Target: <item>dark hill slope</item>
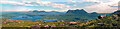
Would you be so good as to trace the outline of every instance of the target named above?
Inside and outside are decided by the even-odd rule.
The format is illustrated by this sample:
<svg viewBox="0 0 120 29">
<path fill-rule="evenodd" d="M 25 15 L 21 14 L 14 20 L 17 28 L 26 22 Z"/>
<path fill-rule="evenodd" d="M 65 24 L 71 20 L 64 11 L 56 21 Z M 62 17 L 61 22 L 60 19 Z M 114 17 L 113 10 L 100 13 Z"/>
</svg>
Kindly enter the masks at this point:
<svg viewBox="0 0 120 29">
<path fill-rule="evenodd" d="M 118 10 L 113 13 L 113 14 L 116 13 L 120 13 L 120 10 Z"/>
</svg>

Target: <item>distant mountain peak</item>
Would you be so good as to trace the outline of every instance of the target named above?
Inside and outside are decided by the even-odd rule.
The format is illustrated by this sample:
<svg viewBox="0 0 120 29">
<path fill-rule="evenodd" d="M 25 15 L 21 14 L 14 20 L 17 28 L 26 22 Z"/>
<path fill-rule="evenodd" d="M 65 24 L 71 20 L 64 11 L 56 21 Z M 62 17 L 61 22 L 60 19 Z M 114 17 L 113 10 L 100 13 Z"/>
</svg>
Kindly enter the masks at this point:
<svg viewBox="0 0 120 29">
<path fill-rule="evenodd" d="M 97 12 L 93 12 L 90 14 L 99 14 Z"/>
<path fill-rule="evenodd" d="M 75 10 L 68 10 L 67 13 L 76 13 L 83 14 L 88 13 L 83 9 L 79 10 L 81 9 L 77 9 Z"/>
<path fill-rule="evenodd" d="M 80 9 L 83 10 L 85 9 Z"/>
<path fill-rule="evenodd" d="M 35 12 L 42 13 L 40 12 L 45 12 L 47 11 L 42 11 L 34 10 L 31 12 Z"/>
</svg>

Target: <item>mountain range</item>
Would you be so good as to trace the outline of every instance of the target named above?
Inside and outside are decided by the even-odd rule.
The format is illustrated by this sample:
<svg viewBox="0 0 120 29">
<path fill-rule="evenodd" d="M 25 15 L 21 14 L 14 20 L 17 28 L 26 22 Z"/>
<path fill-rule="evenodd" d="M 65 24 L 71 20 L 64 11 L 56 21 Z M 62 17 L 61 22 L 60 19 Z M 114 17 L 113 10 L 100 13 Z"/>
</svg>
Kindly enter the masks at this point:
<svg viewBox="0 0 120 29">
<path fill-rule="evenodd" d="M 113 13 L 99 13 L 95 12 L 89 13 L 87 12 L 83 9 L 77 9 L 75 10 L 69 10 L 65 13 L 61 15 L 51 15 L 43 17 L 41 18 L 47 19 L 48 18 L 52 18 L 60 20 L 69 21 L 80 21 L 91 20 L 99 18 L 97 17 L 104 14 L 109 15 Z M 52 12 L 56 12 L 58 11 L 54 11 Z"/>
<path fill-rule="evenodd" d="M 79 10 L 81 9 L 77 9 L 75 10 L 68 10 L 64 15 L 60 15 L 60 19 L 63 20 L 76 21 L 78 21 L 79 19 L 79 21 L 87 19 L 95 19 L 100 15 L 95 12 L 91 13 L 86 12 L 84 9 Z"/>
<path fill-rule="evenodd" d="M 31 12 L 42 13 L 62 13 L 57 11 L 52 11 L 48 12 L 44 11 L 32 10 L 34 11 L 28 11 Z"/>
</svg>

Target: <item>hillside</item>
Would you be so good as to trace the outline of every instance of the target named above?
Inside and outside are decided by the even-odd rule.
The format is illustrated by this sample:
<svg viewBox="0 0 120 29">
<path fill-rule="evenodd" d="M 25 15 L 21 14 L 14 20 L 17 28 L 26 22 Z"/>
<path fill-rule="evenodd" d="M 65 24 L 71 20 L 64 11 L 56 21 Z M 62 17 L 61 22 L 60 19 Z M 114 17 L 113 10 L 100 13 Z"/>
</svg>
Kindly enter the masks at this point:
<svg viewBox="0 0 120 29">
<path fill-rule="evenodd" d="M 86 21 L 84 21 L 86 22 L 81 24 L 85 24 L 82 26 L 87 27 L 119 27 L 120 25 L 120 13 L 114 13 L 114 14 L 106 16 L 106 17 L 99 19 L 92 20 Z"/>
<path fill-rule="evenodd" d="M 118 10 L 113 13 L 114 14 L 115 13 L 119 13 L 120 11 L 120 10 Z"/>
</svg>

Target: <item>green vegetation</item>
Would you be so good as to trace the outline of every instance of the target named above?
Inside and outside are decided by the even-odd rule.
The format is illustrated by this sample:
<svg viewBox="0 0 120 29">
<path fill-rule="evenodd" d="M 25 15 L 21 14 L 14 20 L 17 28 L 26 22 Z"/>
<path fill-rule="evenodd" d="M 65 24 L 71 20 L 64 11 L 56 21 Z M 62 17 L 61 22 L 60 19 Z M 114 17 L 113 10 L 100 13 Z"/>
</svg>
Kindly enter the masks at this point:
<svg viewBox="0 0 120 29">
<path fill-rule="evenodd" d="M 120 13 L 117 13 L 110 15 L 100 19 L 90 20 L 91 21 L 86 21 L 86 23 L 84 23 L 84 27 L 119 27 L 120 25 Z"/>
<path fill-rule="evenodd" d="M 36 22 L 26 21 L 13 19 L 1 19 L 3 20 L 2 25 L 2 27 L 29 27 L 33 25 L 38 25 L 42 27 L 46 25 L 50 25 L 48 26 L 54 25 L 58 25 L 58 23 L 64 23 L 62 22 Z M 39 25 L 40 24 L 42 25 Z"/>
</svg>

